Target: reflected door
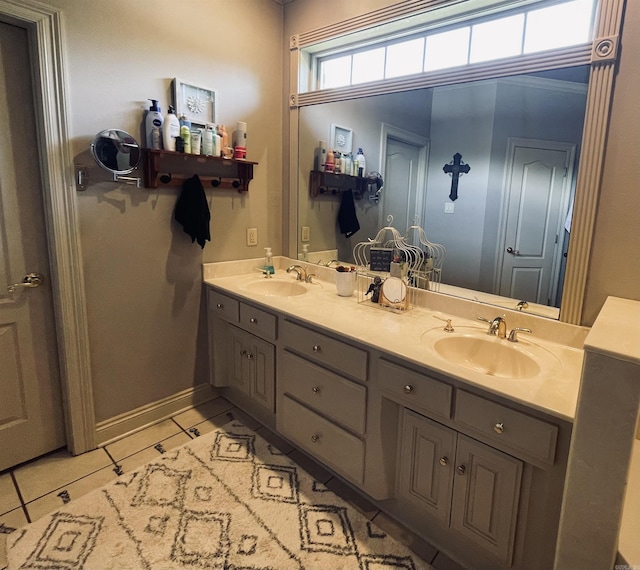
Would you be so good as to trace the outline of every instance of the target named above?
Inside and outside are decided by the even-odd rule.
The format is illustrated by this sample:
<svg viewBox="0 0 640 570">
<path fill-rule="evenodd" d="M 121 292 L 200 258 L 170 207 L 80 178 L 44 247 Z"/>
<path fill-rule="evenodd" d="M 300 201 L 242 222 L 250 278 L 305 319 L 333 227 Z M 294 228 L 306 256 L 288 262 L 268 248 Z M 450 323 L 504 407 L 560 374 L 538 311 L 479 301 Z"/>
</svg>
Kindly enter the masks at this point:
<svg viewBox="0 0 640 570">
<path fill-rule="evenodd" d="M 65 440 L 52 298 L 49 274 L 49 266 L 37 152 L 33 152 L 36 136 L 27 34 L 25 29 L 0 22 L 0 53 L 11 53 L 11 57 L 0 59 L 0 116 L 7 118 L 8 128 L 0 130 L 0 471 L 65 445 Z M 34 272 L 43 274 L 43 283 L 38 287 L 30 288 L 18 287 L 14 293 L 7 291 L 8 286 L 21 281 L 25 275 Z"/>
<path fill-rule="evenodd" d="M 383 193 L 380 226 L 386 226 L 388 214 L 393 216 L 393 226 L 403 235 L 407 228 L 414 223 L 416 216 L 421 216 L 424 198 L 424 190 L 420 191 L 418 183 L 421 165 L 422 147 L 412 143 L 394 138 L 387 138 Z"/>
<path fill-rule="evenodd" d="M 549 305 L 555 297 L 561 261 L 562 230 L 567 212 L 568 199 L 571 187 L 571 176 L 575 146 L 549 143 L 547 149 L 542 145 L 513 145 L 508 166 L 507 190 L 508 198 L 506 209 L 502 270 L 499 279 L 499 295 Z"/>
</svg>

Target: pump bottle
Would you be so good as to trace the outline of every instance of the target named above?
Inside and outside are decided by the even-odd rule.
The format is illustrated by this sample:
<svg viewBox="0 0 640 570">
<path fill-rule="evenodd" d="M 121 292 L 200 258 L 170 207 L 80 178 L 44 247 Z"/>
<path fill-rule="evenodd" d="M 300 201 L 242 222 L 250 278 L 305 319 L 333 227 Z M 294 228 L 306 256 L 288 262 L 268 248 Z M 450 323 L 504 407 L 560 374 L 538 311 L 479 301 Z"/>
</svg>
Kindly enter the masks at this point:
<svg viewBox="0 0 640 570">
<path fill-rule="evenodd" d="M 269 274 L 273 275 L 275 273 L 275 269 L 273 263 L 272 252 L 270 246 L 265 249 L 265 261 L 263 269 L 265 274 Z"/>
<path fill-rule="evenodd" d="M 162 140 L 160 136 L 157 135 L 162 132 L 163 119 L 160 108 L 158 104 L 158 100 L 153 99 L 149 99 L 152 103 L 146 115 L 145 124 L 146 146 L 150 149 L 160 149 L 162 145 Z M 158 129 L 158 132 L 154 135 L 154 128 Z"/>
<path fill-rule="evenodd" d="M 357 176 L 362 177 L 366 175 L 366 160 L 362 148 L 358 148 L 358 152 L 355 159 L 357 167 Z"/>
<path fill-rule="evenodd" d="M 162 131 L 163 137 L 163 145 L 165 150 L 176 151 L 176 139 L 180 134 L 180 124 L 174 110 L 173 106 L 169 105 L 168 111 L 165 117 Z"/>
</svg>

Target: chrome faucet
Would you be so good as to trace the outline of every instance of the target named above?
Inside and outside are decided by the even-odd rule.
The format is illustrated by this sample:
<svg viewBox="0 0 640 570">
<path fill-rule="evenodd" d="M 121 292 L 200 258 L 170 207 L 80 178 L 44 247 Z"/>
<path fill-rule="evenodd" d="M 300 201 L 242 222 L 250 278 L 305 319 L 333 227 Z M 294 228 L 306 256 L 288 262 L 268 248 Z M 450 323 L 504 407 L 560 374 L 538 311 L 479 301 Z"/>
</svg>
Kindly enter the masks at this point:
<svg viewBox="0 0 640 570">
<path fill-rule="evenodd" d="M 296 273 L 296 280 L 301 281 L 306 281 L 307 279 L 306 270 L 302 266 L 295 264 L 290 266 L 286 269 L 287 274 L 288 273 L 292 272 L 290 271 L 295 271 Z"/>
<path fill-rule="evenodd" d="M 507 328 L 505 315 L 496 317 L 492 320 L 487 319 L 483 317 L 477 317 L 477 319 L 485 322 L 489 323 L 489 327 L 488 334 L 497 336 L 501 339 L 505 339 L 507 336 L 506 332 Z"/>
</svg>

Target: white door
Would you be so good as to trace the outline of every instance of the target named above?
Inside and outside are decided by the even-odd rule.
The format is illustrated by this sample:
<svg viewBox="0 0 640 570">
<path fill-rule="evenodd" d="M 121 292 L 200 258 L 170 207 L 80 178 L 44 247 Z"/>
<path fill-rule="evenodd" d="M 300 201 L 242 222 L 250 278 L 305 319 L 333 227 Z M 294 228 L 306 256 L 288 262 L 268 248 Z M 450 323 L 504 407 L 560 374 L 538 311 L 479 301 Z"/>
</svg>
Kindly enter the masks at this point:
<svg viewBox="0 0 640 570">
<path fill-rule="evenodd" d="M 502 247 L 502 267 L 499 279 L 499 295 L 549 305 L 555 297 L 559 275 L 564 222 L 566 218 L 575 150 L 574 145 L 559 143 L 546 143 L 538 144 L 528 141 L 522 144 L 514 144 L 511 149 L 506 187 L 508 202 L 506 208 L 504 240 Z"/>
<path fill-rule="evenodd" d="M 428 140 L 408 132 L 384 124 L 383 138 L 386 142 L 384 152 L 382 204 L 379 223 L 381 227 L 387 225 L 387 219 L 388 215 L 393 215 L 393 226 L 402 234 L 422 215 L 424 204 L 424 190 L 426 182 L 426 165 L 428 149 Z"/>
<path fill-rule="evenodd" d="M 53 309 L 41 184 L 38 162 L 29 51 L 26 29 L 0 22 L 0 53 L 12 55 L 0 59 L 0 191 L 0 471 L 65 445 L 65 438 Z M 12 294 L 6 289 L 9 285 L 22 281 L 24 276 L 33 272 L 43 274 L 43 283 L 37 288 L 19 288 Z"/>
</svg>

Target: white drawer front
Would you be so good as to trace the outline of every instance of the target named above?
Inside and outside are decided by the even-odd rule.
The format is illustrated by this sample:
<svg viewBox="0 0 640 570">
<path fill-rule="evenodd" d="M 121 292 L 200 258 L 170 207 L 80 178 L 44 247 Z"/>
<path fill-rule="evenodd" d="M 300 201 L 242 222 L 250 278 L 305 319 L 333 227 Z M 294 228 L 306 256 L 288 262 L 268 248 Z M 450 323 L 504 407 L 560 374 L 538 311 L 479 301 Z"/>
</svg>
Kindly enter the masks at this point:
<svg viewBox="0 0 640 570">
<path fill-rule="evenodd" d="M 335 420 L 350 429 L 360 434 L 364 434 L 366 415 L 366 388 L 309 362 L 288 352 L 282 351 L 279 363 L 279 391 L 293 396 L 319 412 Z"/>
<path fill-rule="evenodd" d="M 240 307 L 240 324 L 248 331 L 268 339 L 276 340 L 276 330 L 277 316 L 247 304 L 241 302 Z"/>
<path fill-rule="evenodd" d="M 286 320 L 282 322 L 281 333 L 281 338 L 288 347 L 320 363 L 331 367 L 360 380 L 367 381 L 367 352 L 363 350 L 347 344 L 316 331 Z"/>
<path fill-rule="evenodd" d="M 363 480 L 364 450 L 364 442 L 327 420 L 287 397 L 280 397 L 277 418 L 277 430 L 319 460 L 337 472 L 343 475 L 355 483 L 362 484 Z"/>
<path fill-rule="evenodd" d="M 208 292 L 208 304 L 209 312 L 213 315 L 233 323 L 239 323 L 239 302 L 236 300 L 215 290 L 209 289 Z"/>
<path fill-rule="evenodd" d="M 502 447 L 526 459 L 532 459 L 548 464 L 554 464 L 558 427 L 520 412 L 461 390 L 457 390 L 454 419 L 461 426 L 469 428 Z"/>
</svg>

